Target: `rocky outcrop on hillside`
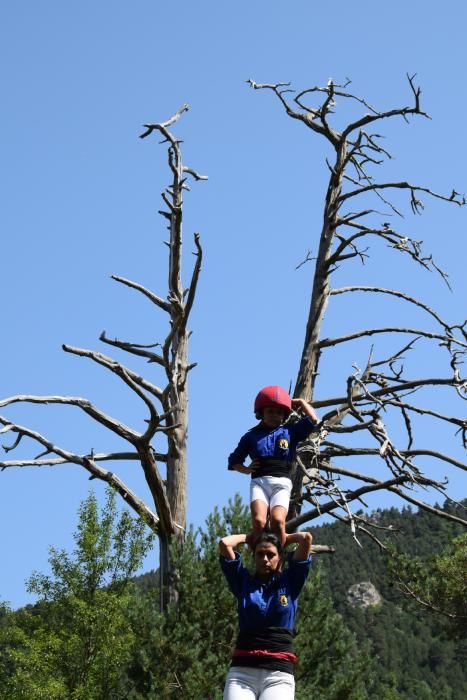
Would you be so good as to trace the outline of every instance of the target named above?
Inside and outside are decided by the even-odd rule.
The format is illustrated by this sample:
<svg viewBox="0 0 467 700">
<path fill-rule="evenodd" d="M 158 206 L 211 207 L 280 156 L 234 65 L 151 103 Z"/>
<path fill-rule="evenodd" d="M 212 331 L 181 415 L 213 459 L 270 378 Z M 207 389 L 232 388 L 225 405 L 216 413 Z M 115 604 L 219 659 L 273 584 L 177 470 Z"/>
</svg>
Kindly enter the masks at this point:
<svg viewBox="0 0 467 700">
<path fill-rule="evenodd" d="M 382 597 L 371 581 L 362 581 L 351 586 L 347 592 L 347 602 L 353 607 L 373 607 L 382 604 Z"/>
</svg>

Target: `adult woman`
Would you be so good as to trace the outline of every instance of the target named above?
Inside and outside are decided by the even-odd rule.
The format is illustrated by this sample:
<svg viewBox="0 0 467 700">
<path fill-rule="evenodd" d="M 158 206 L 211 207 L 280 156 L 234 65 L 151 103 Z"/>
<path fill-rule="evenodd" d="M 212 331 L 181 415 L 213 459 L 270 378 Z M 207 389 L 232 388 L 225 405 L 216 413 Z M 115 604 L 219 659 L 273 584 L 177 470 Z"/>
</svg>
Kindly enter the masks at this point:
<svg viewBox="0 0 467 700">
<path fill-rule="evenodd" d="M 297 543 L 297 547 L 288 560 L 288 566 L 282 571 L 281 563 L 282 547 L 280 541 L 275 534 L 263 532 L 252 545 L 256 571 L 251 577 L 235 547 L 245 542 L 246 534 L 225 536 L 219 543 L 221 567 L 231 591 L 237 599 L 238 607 L 239 633 L 224 691 L 224 700 L 293 700 L 295 687 L 293 669 L 296 659 L 292 647 L 298 598 L 308 575 L 311 564 L 310 553 L 312 538 L 308 531 L 286 535 L 286 544 Z"/>
</svg>

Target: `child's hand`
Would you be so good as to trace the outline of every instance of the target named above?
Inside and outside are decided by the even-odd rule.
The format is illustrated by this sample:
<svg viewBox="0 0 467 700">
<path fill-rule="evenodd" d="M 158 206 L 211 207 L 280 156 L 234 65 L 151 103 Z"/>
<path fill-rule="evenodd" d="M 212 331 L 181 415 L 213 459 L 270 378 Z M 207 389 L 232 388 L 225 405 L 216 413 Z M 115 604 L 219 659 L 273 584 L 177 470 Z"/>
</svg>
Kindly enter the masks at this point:
<svg viewBox="0 0 467 700">
<path fill-rule="evenodd" d="M 246 466 L 242 464 L 235 465 L 231 468 L 241 473 L 249 475 L 257 468 L 261 465 L 257 464 L 256 466 L 253 466 L 253 461 L 250 466 Z"/>
<path fill-rule="evenodd" d="M 292 409 L 300 409 L 304 414 L 312 419 L 315 423 L 319 423 L 319 418 L 314 410 L 310 404 L 301 398 L 292 399 Z"/>
<path fill-rule="evenodd" d="M 251 462 L 249 466 L 246 466 L 242 464 L 237 464 L 232 466 L 231 468 L 241 473 L 249 475 L 261 466 L 260 460 L 256 459 Z"/>
</svg>

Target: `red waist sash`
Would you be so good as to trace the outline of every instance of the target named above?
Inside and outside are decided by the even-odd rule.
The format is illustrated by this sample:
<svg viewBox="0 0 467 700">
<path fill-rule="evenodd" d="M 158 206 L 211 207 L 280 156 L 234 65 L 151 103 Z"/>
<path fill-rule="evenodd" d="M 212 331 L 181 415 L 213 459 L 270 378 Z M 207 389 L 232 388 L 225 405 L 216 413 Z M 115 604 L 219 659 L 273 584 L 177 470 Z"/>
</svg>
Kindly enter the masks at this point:
<svg viewBox="0 0 467 700">
<path fill-rule="evenodd" d="M 262 657 L 273 658 L 281 660 L 290 662 L 296 664 L 298 660 L 297 656 L 291 652 L 276 652 L 265 650 L 259 649 L 249 650 L 235 649 L 233 653 L 233 657 L 255 656 Z"/>
</svg>

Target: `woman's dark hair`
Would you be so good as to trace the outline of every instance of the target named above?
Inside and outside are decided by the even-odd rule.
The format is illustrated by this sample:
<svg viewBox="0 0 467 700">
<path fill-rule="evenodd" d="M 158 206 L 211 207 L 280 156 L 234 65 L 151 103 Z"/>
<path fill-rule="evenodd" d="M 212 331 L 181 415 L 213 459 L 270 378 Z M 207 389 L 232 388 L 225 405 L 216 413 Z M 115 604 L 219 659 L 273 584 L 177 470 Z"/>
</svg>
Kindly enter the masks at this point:
<svg viewBox="0 0 467 700">
<path fill-rule="evenodd" d="M 272 545 L 276 547 L 279 556 L 282 556 L 283 552 L 283 548 L 280 540 L 274 533 L 267 531 L 263 531 L 256 539 L 253 544 L 253 553 L 255 553 L 257 546 L 262 543 L 267 543 Z"/>
</svg>

